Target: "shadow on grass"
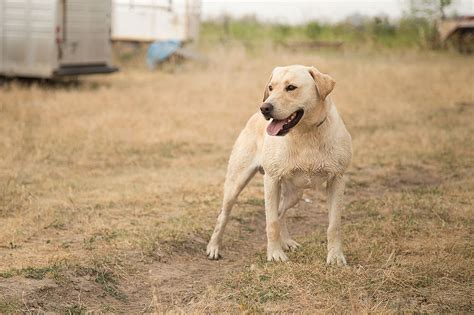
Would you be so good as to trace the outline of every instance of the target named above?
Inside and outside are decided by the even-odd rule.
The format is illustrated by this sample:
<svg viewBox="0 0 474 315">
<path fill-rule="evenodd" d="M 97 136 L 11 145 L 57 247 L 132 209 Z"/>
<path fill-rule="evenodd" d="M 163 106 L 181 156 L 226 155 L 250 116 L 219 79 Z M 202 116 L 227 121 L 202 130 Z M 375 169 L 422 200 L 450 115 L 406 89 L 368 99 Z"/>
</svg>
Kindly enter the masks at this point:
<svg viewBox="0 0 474 315">
<path fill-rule="evenodd" d="M 76 76 L 52 79 L 38 78 L 16 77 L 10 77 L 0 76 L 0 88 L 8 89 L 13 85 L 19 86 L 25 88 L 38 87 L 42 89 L 57 90 L 96 90 L 103 86 L 108 86 L 103 82 L 93 81 L 89 80 L 85 81 L 80 79 Z"/>
</svg>

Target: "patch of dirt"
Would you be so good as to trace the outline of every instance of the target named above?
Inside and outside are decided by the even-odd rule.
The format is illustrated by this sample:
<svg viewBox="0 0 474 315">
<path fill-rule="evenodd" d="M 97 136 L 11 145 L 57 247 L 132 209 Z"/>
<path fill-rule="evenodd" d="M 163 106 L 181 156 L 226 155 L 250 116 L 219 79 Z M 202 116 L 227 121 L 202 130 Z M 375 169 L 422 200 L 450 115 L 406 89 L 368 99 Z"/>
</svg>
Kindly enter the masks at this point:
<svg viewBox="0 0 474 315">
<path fill-rule="evenodd" d="M 266 244 L 265 219 L 263 208 L 260 213 L 254 213 L 242 220 L 237 220 L 234 216 L 230 221 L 226 234 L 238 232 L 239 241 L 228 241 L 225 236 L 222 254 L 224 258 L 217 261 L 208 260 L 205 254 L 206 243 L 202 243 L 202 252 L 194 255 L 186 255 L 174 256 L 166 263 L 159 262 L 148 265 L 144 265 L 141 274 L 146 276 L 144 286 L 149 288 L 144 291 L 148 297 L 148 307 L 143 311 L 161 309 L 172 306 L 183 306 L 188 304 L 199 297 L 201 292 L 207 287 L 222 281 L 230 273 L 240 271 L 254 259 L 259 252 L 265 256 Z M 307 235 L 316 229 L 319 224 L 326 227 L 328 219 L 325 204 L 320 202 L 322 193 L 318 192 L 305 196 L 306 201 L 302 200 L 295 208 L 290 210 L 288 217 L 289 231 L 297 242 L 300 237 Z M 141 304 L 147 304 L 147 297 L 143 296 Z M 236 215 L 240 209 L 234 209 Z M 228 235 L 228 238 L 236 235 Z"/>
<path fill-rule="evenodd" d="M 435 172 L 436 171 L 425 167 L 415 166 L 411 166 L 407 167 L 399 168 L 393 170 L 382 176 L 381 180 L 383 186 L 388 188 L 393 191 L 394 190 L 403 190 L 417 188 L 430 188 L 438 186 L 442 183 L 442 179 L 440 175 Z"/>
<path fill-rule="evenodd" d="M 358 197 L 369 197 L 380 196 L 388 191 L 395 192 L 421 188 L 433 188 L 437 187 L 443 183 L 443 179 L 441 175 L 437 173 L 435 169 L 432 169 L 427 166 L 409 165 L 390 169 L 386 168 L 376 168 L 353 170 L 348 174 L 348 179 L 346 193 L 349 198 L 354 197 L 356 192 Z"/>
</svg>

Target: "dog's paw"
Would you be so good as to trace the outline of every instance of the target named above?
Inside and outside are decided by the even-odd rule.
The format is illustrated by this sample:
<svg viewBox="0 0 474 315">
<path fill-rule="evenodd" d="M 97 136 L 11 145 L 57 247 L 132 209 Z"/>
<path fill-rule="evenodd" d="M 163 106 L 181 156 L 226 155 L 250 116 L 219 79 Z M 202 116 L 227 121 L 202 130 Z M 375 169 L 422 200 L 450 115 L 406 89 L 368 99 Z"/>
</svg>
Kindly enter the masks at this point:
<svg viewBox="0 0 474 315">
<path fill-rule="evenodd" d="M 206 253 L 209 259 L 213 260 L 217 260 L 223 257 L 219 254 L 219 245 L 209 243 L 206 250 Z"/>
<path fill-rule="evenodd" d="M 328 253 L 326 263 L 329 265 L 337 265 L 342 266 L 347 264 L 345 257 L 341 249 L 331 248 Z"/>
<path fill-rule="evenodd" d="M 271 261 L 282 262 L 288 261 L 288 258 L 281 247 L 277 248 L 268 249 L 267 252 L 267 261 Z"/>
<path fill-rule="evenodd" d="M 290 250 L 292 251 L 296 249 L 301 246 L 300 244 L 295 241 L 291 239 L 282 239 L 281 242 L 282 248 L 285 250 Z"/>
</svg>

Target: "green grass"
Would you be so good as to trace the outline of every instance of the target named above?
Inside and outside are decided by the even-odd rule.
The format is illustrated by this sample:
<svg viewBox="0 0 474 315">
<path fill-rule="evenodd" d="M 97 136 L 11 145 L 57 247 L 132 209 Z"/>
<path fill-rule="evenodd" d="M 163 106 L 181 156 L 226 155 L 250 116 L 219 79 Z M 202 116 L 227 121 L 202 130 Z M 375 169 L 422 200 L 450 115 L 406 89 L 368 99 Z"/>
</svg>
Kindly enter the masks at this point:
<svg viewBox="0 0 474 315">
<path fill-rule="evenodd" d="M 8 299 L 10 300 L 3 300 L 1 296 L 0 298 L 0 314 L 13 314 L 18 313 L 21 308 L 21 305 L 20 301 L 14 300 Z"/>
<path fill-rule="evenodd" d="M 87 309 L 81 305 L 73 304 L 65 309 L 65 313 L 67 314 L 74 315 L 80 315 L 85 314 L 87 313 Z"/>
<path fill-rule="evenodd" d="M 59 272 L 61 267 L 58 265 L 51 265 L 53 266 L 39 267 L 28 267 L 20 269 L 11 269 L 0 273 L 0 278 L 10 278 L 14 276 L 22 276 L 26 278 L 34 279 L 39 280 L 43 279 L 48 276 L 50 276 L 55 279 L 59 277 Z"/>
<path fill-rule="evenodd" d="M 302 25 L 291 25 L 268 23 L 264 23 L 252 18 L 233 19 L 209 21 L 203 22 L 201 28 L 201 41 L 207 43 L 235 41 L 243 42 L 247 48 L 254 48 L 264 43 L 282 44 L 294 41 L 342 41 L 346 45 L 354 47 L 392 48 L 427 48 L 432 46 L 435 32 L 433 23 L 425 19 L 405 17 L 393 23 L 385 18 L 375 18 L 365 18 L 355 24 L 344 21 L 333 24 L 312 21 Z"/>
</svg>

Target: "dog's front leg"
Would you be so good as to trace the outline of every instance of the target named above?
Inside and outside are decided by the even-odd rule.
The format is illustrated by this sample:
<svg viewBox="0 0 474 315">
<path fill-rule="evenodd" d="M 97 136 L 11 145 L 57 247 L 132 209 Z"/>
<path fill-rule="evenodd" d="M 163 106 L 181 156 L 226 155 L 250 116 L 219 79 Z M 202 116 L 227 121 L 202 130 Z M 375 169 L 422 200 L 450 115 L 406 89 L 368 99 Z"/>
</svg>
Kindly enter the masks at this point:
<svg viewBox="0 0 474 315">
<path fill-rule="evenodd" d="M 303 190 L 299 189 L 287 182 L 283 181 L 281 185 L 281 198 L 279 204 L 279 214 L 281 233 L 281 240 L 282 246 L 284 250 L 294 250 L 301 245 L 291 239 L 288 229 L 286 219 L 287 210 L 295 206 L 302 197 Z"/>
<path fill-rule="evenodd" d="M 328 180 L 327 185 L 329 215 L 329 224 L 327 232 L 327 240 L 328 242 L 327 247 L 328 251 L 327 260 L 327 264 L 345 265 L 346 261 L 342 249 L 341 224 L 341 212 L 343 204 L 343 199 L 345 183 L 342 176 L 336 176 Z"/>
<path fill-rule="evenodd" d="M 264 178 L 265 202 L 266 221 L 267 243 L 267 261 L 287 261 L 288 259 L 283 250 L 281 244 L 281 236 L 280 234 L 281 230 L 278 212 L 279 200 L 280 198 L 281 184 L 280 180 L 265 173 Z"/>
</svg>

